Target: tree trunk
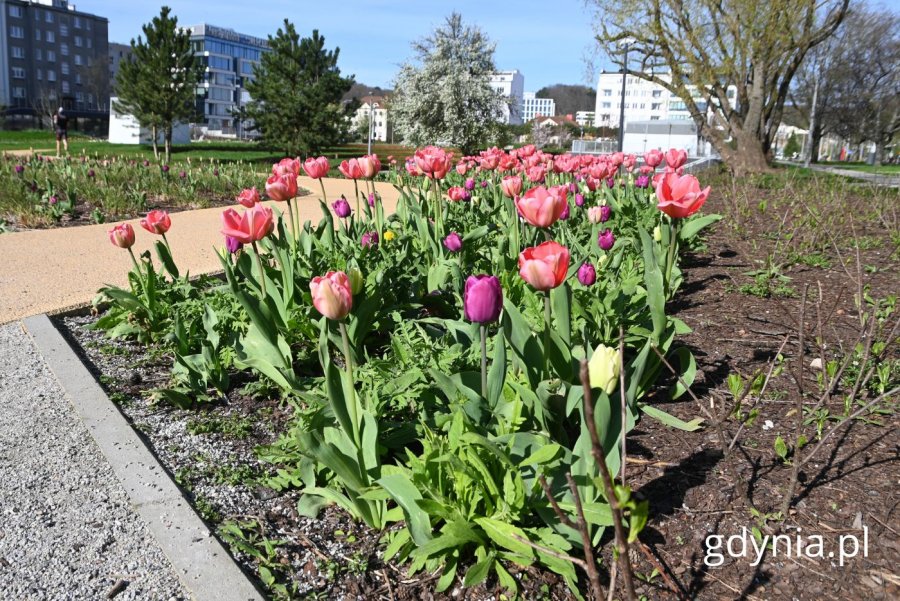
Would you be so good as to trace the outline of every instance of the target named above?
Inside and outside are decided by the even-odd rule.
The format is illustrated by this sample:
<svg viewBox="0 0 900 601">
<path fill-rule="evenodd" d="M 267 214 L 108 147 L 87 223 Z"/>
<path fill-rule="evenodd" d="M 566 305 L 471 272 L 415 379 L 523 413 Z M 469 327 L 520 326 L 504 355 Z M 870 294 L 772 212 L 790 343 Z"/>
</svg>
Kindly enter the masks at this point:
<svg viewBox="0 0 900 601">
<path fill-rule="evenodd" d="M 157 162 L 159 159 L 159 154 L 157 140 L 158 133 L 157 126 L 153 125 L 152 127 L 151 125 L 152 146 L 155 159 Z"/>
<path fill-rule="evenodd" d="M 821 128 L 816 127 L 809 135 L 811 136 L 810 159 L 810 163 L 819 163 L 819 154 L 822 137 L 823 137 Z"/>
<path fill-rule="evenodd" d="M 884 142 L 880 139 L 876 141 L 875 154 L 875 165 L 880 167 L 883 163 L 884 147 Z"/>
</svg>

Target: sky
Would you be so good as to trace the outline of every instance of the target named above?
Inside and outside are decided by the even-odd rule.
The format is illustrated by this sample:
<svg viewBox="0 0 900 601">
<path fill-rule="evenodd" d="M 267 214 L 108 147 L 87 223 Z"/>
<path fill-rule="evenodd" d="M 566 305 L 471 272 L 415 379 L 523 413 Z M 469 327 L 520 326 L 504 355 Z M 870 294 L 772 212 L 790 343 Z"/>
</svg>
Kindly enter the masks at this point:
<svg viewBox="0 0 900 601">
<path fill-rule="evenodd" d="M 263 38 L 275 33 L 286 17 L 294 24 L 301 36 L 308 36 L 316 28 L 324 37 L 328 48 L 340 47 L 339 67 L 343 74 L 353 74 L 357 81 L 373 86 L 390 87 L 399 65 L 412 57 L 411 42 L 427 35 L 454 10 L 461 14 L 465 23 L 478 25 L 496 45 L 495 64 L 499 70 L 518 69 L 524 76 L 526 91 L 536 91 L 542 87 L 556 83 L 596 85 L 596 79 L 588 67 L 588 59 L 596 51 L 591 26 L 591 18 L 583 0 L 517 0 L 513 3 L 487 0 L 369 0 L 307 1 L 267 0 L 256 2 L 245 0 L 169 0 L 167 4 L 178 18 L 179 24 L 187 26 L 204 22 Z M 80 11 L 108 17 L 110 42 L 126 43 L 141 34 L 141 26 L 159 14 L 161 3 L 138 0 L 71 0 Z"/>
</svg>

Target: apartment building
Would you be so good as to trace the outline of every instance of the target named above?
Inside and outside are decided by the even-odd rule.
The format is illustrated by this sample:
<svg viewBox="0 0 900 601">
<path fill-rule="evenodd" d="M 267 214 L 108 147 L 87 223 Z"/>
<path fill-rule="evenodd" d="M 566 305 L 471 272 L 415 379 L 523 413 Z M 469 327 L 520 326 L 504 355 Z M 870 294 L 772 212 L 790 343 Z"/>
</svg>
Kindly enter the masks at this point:
<svg viewBox="0 0 900 601">
<path fill-rule="evenodd" d="M 116 79 L 121 63 L 130 60 L 132 53 L 132 49 L 130 44 L 110 43 L 108 45 L 109 73 L 109 78 L 110 86 L 114 96 Z"/>
<path fill-rule="evenodd" d="M 66 0 L 0 0 L 0 103 L 6 106 L 7 121 L 32 121 L 38 114 L 47 118 L 61 105 L 73 117 L 103 117 L 108 111 L 109 93 L 108 48 L 108 19 L 80 11 Z"/>
<path fill-rule="evenodd" d="M 351 118 L 351 129 L 357 129 L 361 124 L 370 123 L 373 141 L 388 141 L 388 111 L 386 105 L 386 98 L 383 96 L 365 96 L 360 99 L 361 104 L 357 110 Z"/>
<path fill-rule="evenodd" d="M 537 97 L 535 92 L 525 92 L 523 99 L 523 115 L 522 113 L 523 122 L 527 123 L 539 116 L 551 117 L 556 115 L 556 111 L 555 100 L 551 98 L 541 98 Z"/>
<path fill-rule="evenodd" d="M 519 125 L 523 123 L 524 105 L 524 75 L 517 70 L 508 70 L 493 73 L 490 78 L 490 86 L 507 99 L 508 103 L 504 105 L 501 122 L 508 124 Z"/>
</svg>

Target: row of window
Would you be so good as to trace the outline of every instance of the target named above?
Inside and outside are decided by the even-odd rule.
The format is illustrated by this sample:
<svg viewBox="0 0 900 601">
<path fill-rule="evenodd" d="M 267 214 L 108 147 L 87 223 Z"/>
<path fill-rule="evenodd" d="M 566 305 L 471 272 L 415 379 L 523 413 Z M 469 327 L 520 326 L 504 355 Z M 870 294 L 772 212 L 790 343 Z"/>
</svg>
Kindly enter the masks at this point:
<svg viewBox="0 0 900 601">
<path fill-rule="evenodd" d="M 93 63 L 91 57 L 84 58 L 81 54 L 75 54 L 73 58 L 75 66 L 89 66 Z M 21 59 L 25 59 L 26 55 L 23 47 L 12 46 L 12 58 Z M 56 52 L 52 50 L 46 50 L 46 62 L 56 62 Z M 44 54 L 42 49 L 36 48 L 34 57 L 36 61 L 40 61 L 44 60 Z M 69 48 L 63 43 L 60 50 L 62 56 L 69 56 Z M 62 64 L 67 66 L 67 63 Z"/>
<path fill-rule="evenodd" d="M 40 8 L 32 7 L 35 21 L 40 21 L 42 12 L 46 23 L 54 23 L 56 19 L 55 13 L 51 11 L 41 11 Z M 82 29 L 91 30 L 91 21 L 88 19 L 83 19 L 79 16 L 73 16 L 73 25 L 75 29 Z M 24 14 L 23 7 L 18 5 L 9 5 L 9 15 L 14 18 L 24 18 Z M 68 27 L 69 20 L 67 15 L 62 15 L 59 20 L 61 27 Z M 67 36 L 67 33 L 62 34 Z"/>
</svg>

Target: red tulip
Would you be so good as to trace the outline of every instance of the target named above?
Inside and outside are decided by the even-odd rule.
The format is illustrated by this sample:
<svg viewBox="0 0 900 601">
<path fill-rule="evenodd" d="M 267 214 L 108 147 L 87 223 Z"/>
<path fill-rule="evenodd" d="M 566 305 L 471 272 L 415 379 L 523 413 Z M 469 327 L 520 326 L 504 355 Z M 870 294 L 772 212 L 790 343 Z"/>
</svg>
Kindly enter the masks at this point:
<svg viewBox="0 0 900 601">
<path fill-rule="evenodd" d="M 272 171 L 273 175 L 284 175 L 291 174 L 295 177 L 299 176 L 300 168 L 300 161 L 296 158 L 285 158 L 273 166 Z"/>
<path fill-rule="evenodd" d="M 502 179 L 501 186 L 503 193 L 509 198 L 514 198 L 520 194 L 522 190 L 523 184 L 521 177 L 515 176 L 507 176 Z"/>
<path fill-rule="evenodd" d="M 298 186 L 297 185 L 297 176 L 289 173 L 280 175 L 272 175 L 267 180 L 265 188 L 267 196 L 271 199 L 279 201 L 288 201 L 297 195 Z"/>
<path fill-rule="evenodd" d="M 554 241 L 547 241 L 536 247 L 529 247 L 520 253 L 519 258 L 520 276 L 536 290 L 547 291 L 562 284 L 565 280 L 569 264 L 570 254 L 568 249 Z"/>
<path fill-rule="evenodd" d="M 347 179 L 359 179 L 364 177 L 364 173 L 362 168 L 357 159 L 350 159 L 349 161 L 345 160 L 340 163 L 339 170 Z"/>
<path fill-rule="evenodd" d="M 265 237 L 274 230 L 274 218 L 272 209 L 258 203 L 251 209 L 246 210 L 240 214 L 232 208 L 226 209 L 222 215 L 223 225 L 222 234 L 233 238 L 243 244 L 250 244 Z"/>
<path fill-rule="evenodd" d="M 466 201 L 470 200 L 471 196 L 469 192 L 465 188 L 457 186 L 449 188 L 447 192 L 449 198 L 453 201 Z"/>
<path fill-rule="evenodd" d="M 248 189 L 244 189 L 235 199 L 242 205 L 248 208 L 252 208 L 256 204 L 260 202 L 260 196 L 255 186 Z"/>
<path fill-rule="evenodd" d="M 554 224 L 561 216 L 567 206 L 566 195 L 566 188 L 562 186 L 556 186 L 549 188 L 539 186 L 530 189 L 515 201 L 519 214 L 530 224 L 536 227 L 548 227 Z"/>
<path fill-rule="evenodd" d="M 665 160 L 668 167 L 673 170 L 677 169 L 685 164 L 687 160 L 687 152 L 683 149 L 677 149 L 671 148 L 665 154 Z"/>
<path fill-rule="evenodd" d="M 310 288 L 313 304 L 318 311 L 327 318 L 338 321 L 344 319 L 349 313 L 352 307 L 352 292 L 350 280 L 344 272 L 329 272 L 324 276 L 318 276 L 313 278 L 310 283 Z"/>
<path fill-rule="evenodd" d="M 658 208 L 673 218 L 685 218 L 697 212 L 706 201 L 710 191 L 709 186 L 701 191 L 699 181 L 692 175 L 679 176 L 676 172 L 664 173 L 656 188 L 657 197 L 659 201 Z"/>
<path fill-rule="evenodd" d="M 162 210 L 152 210 L 147 214 L 145 218 L 141 219 L 140 224 L 144 229 L 151 233 L 162 235 L 166 233 L 171 226 L 171 221 L 167 212 Z"/>
<path fill-rule="evenodd" d="M 646 152 L 643 156 L 645 165 L 650 167 L 655 168 L 663 162 L 664 156 L 660 150 L 656 149 L 651 150 Z"/>
<path fill-rule="evenodd" d="M 329 170 L 330 166 L 327 157 L 321 156 L 317 158 L 310 157 L 306 159 L 302 166 L 307 175 L 311 178 L 318 179 L 325 177 Z"/>
<path fill-rule="evenodd" d="M 429 146 L 419 149 L 415 153 L 415 162 L 418 168 L 424 175 L 430 179 L 443 179 L 449 171 L 451 166 L 452 155 L 442 149 L 435 146 Z"/>
<path fill-rule="evenodd" d="M 126 222 L 113 227 L 108 232 L 111 243 L 121 248 L 128 249 L 135 243 L 135 233 L 132 226 Z"/>
</svg>

